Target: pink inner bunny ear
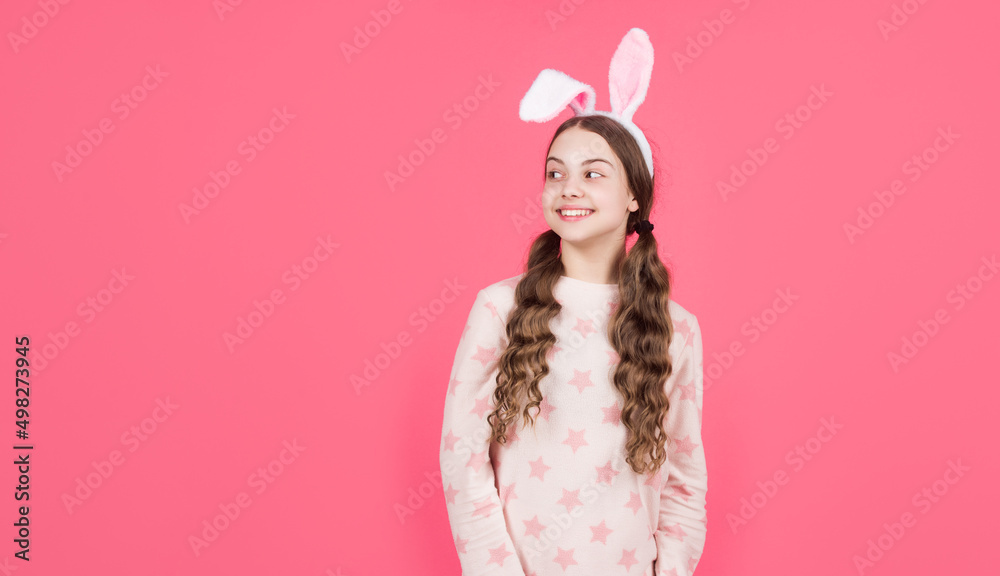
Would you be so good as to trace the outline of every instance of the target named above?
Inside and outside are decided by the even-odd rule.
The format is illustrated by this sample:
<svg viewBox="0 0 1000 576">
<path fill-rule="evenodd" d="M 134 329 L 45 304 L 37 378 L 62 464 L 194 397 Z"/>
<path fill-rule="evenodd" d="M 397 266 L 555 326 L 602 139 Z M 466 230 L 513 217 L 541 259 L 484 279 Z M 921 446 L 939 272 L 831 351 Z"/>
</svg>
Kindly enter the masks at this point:
<svg viewBox="0 0 1000 576">
<path fill-rule="evenodd" d="M 519 112 L 520 118 L 525 121 L 546 122 L 556 117 L 567 107 L 571 107 L 576 115 L 593 113 L 596 100 L 596 95 L 593 88 L 559 71 L 552 69 L 545 69 L 540 72 L 520 103 Z"/>
<path fill-rule="evenodd" d="M 609 86 L 612 111 L 629 121 L 638 107 L 644 100 L 650 81 L 653 62 L 653 48 L 646 32 L 638 28 L 631 28 L 619 45 L 611 61 L 609 76 Z"/>
<path fill-rule="evenodd" d="M 595 103 L 596 96 L 592 88 L 589 92 L 585 90 L 581 92 L 569 102 L 569 106 L 573 109 L 575 114 L 578 115 L 593 111 Z"/>
</svg>

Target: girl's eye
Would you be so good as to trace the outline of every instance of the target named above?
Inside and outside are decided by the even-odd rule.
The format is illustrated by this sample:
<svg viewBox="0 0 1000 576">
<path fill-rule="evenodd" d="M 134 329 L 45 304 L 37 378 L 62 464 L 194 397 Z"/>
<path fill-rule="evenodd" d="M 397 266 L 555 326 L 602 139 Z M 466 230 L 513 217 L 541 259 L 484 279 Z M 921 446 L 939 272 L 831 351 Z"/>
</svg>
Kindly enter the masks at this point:
<svg viewBox="0 0 1000 576">
<path fill-rule="evenodd" d="M 551 170 L 547 172 L 547 176 L 551 178 L 556 178 L 562 174 L 556 170 Z M 603 176 L 599 172 L 595 171 L 588 171 L 585 173 L 588 177 L 591 174 L 596 174 L 599 176 Z"/>
</svg>

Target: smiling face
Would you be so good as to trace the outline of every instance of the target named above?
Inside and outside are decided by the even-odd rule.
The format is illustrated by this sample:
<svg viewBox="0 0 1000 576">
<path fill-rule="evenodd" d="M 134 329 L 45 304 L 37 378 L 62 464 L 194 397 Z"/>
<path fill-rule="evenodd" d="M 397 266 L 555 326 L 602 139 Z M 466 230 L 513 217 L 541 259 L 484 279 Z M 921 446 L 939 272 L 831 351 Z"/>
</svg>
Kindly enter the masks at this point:
<svg viewBox="0 0 1000 576">
<path fill-rule="evenodd" d="M 547 223 L 563 240 L 580 248 L 615 247 L 624 241 L 629 213 L 639 209 L 638 203 L 629 191 L 624 167 L 608 143 L 598 134 L 576 126 L 564 130 L 552 143 L 546 163 L 546 176 L 542 199 L 543 212 Z M 584 212 L 571 212 L 576 207 Z"/>
</svg>

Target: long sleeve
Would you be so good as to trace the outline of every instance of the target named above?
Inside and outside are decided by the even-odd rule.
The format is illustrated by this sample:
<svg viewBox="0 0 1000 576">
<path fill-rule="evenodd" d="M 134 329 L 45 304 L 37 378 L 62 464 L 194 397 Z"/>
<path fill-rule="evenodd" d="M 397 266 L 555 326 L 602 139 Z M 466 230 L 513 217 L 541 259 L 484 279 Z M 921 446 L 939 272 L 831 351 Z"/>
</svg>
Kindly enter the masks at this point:
<svg viewBox="0 0 1000 576">
<path fill-rule="evenodd" d="M 485 417 L 493 410 L 492 395 L 496 385 L 497 363 L 505 342 L 504 322 L 485 289 L 478 292 L 456 352 L 445 402 L 440 453 L 440 464 L 448 514 L 463 576 L 525 576 L 507 528 L 490 455 L 490 427 Z"/>
<path fill-rule="evenodd" d="M 707 531 L 706 497 L 707 489 L 707 466 L 701 436 L 701 414 L 703 399 L 703 355 L 701 329 L 696 318 L 692 318 L 690 326 L 683 320 L 677 332 L 688 331 L 687 337 L 675 361 L 673 379 L 676 384 L 668 395 L 670 403 L 665 428 L 671 441 L 668 446 L 669 473 L 661 491 L 658 525 L 655 534 L 657 557 L 655 564 L 655 576 L 686 576 L 693 573 L 703 550 Z"/>
</svg>

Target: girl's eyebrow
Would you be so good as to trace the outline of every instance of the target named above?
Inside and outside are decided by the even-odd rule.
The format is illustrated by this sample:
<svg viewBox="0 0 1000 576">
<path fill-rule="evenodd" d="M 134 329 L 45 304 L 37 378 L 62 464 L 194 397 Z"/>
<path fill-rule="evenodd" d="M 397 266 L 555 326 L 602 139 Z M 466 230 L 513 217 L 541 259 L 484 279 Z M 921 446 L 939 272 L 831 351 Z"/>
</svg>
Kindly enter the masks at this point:
<svg viewBox="0 0 1000 576">
<path fill-rule="evenodd" d="M 604 159 L 600 158 L 594 158 L 590 159 L 582 160 L 581 165 L 586 165 L 595 162 L 604 162 L 613 167 L 612 163 Z M 551 156 L 547 158 L 547 161 L 554 161 L 564 165 L 566 164 L 557 157 Z"/>
</svg>

